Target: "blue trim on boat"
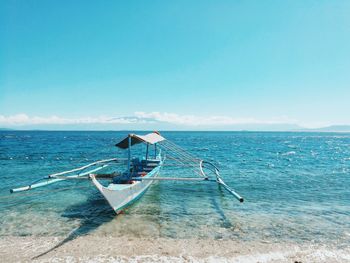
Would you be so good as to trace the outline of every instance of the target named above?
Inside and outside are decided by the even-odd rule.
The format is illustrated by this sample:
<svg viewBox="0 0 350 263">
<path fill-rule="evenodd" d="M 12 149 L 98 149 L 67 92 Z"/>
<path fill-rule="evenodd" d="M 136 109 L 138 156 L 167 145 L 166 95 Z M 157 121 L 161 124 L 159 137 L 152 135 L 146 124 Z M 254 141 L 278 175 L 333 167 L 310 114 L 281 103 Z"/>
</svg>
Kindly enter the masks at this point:
<svg viewBox="0 0 350 263">
<path fill-rule="evenodd" d="M 122 206 L 116 210 L 114 211 L 117 213 L 119 213 L 129 206 L 133 205 L 135 202 L 139 200 L 148 189 L 151 185 L 148 186 L 148 187 L 144 189 L 141 193 L 129 202 L 126 204 Z"/>
<path fill-rule="evenodd" d="M 114 209 L 117 214 L 124 210 L 126 207 L 130 206 L 142 197 L 144 193 L 148 190 L 149 187 L 151 187 L 152 183 L 146 187 L 143 191 L 130 201 L 124 205 L 119 208 L 115 209 Z M 158 166 L 154 168 L 151 172 L 146 175 L 145 177 L 150 177 L 154 176 L 155 173 L 159 173 L 162 166 L 162 160 L 161 160 Z"/>
</svg>

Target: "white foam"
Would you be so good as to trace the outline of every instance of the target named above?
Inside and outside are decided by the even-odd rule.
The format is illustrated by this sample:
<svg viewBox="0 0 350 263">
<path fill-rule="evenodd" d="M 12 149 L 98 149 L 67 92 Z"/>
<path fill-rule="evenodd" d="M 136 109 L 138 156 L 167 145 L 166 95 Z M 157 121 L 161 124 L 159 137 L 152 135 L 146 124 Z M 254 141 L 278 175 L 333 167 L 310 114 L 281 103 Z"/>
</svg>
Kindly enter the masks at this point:
<svg viewBox="0 0 350 263">
<path fill-rule="evenodd" d="M 283 156 L 294 155 L 297 153 L 294 151 L 290 151 L 288 152 L 280 154 Z"/>
</svg>

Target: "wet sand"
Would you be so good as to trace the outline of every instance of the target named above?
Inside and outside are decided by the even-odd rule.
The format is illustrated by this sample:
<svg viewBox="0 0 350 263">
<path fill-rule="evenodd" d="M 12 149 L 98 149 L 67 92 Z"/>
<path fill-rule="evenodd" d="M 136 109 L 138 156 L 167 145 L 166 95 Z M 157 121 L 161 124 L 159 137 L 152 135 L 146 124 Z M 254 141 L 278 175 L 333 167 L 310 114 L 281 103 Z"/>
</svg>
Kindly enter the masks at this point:
<svg viewBox="0 0 350 263">
<path fill-rule="evenodd" d="M 167 239 L 159 238 L 157 239 L 117 237 L 87 235 L 85 236 L 80 236 L 74 239 L 64 241 L 63 237 L 0 237 L 0 262 L 122 262 L 297 262 L 350 262 L 350 248 L 332 248 L 320 245 L 284 244 L 249 242 L 240 242 L 228 240 L 196 239 Z"/>
</svg>

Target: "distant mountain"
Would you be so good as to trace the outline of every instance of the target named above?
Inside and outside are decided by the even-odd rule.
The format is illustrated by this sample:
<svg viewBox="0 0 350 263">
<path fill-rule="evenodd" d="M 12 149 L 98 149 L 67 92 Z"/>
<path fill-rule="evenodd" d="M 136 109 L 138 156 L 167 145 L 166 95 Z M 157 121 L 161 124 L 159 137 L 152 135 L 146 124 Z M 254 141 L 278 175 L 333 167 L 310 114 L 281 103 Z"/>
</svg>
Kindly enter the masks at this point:
<svg viewBox="0 0 350 263">
<path fill-rule="evenodd" d="M 308 129 L 307 131 L 330 132 L 350 132 L 350 125 L 333 125 L 329 126 L 315 129 Z"/>
<path fill-rule="evenodd" d="M 4 128 L 0 128 L 0 131 L 10 131 L 14 129 Z"/>
</svg>

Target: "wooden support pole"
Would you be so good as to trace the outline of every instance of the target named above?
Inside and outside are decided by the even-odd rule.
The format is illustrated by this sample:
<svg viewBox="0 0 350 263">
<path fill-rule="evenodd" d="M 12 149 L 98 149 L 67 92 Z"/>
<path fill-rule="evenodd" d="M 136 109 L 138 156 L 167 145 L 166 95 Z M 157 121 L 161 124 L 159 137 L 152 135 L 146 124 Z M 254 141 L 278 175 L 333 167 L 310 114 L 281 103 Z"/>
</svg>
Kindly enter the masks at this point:
<svg viewBox="0 0 350 263">
<path fill-rule="evenodd" d="M 128 138 L 128 171 L 130 174 L 131 160 L 131 136 L 129 133 Z"/>
</svg>

